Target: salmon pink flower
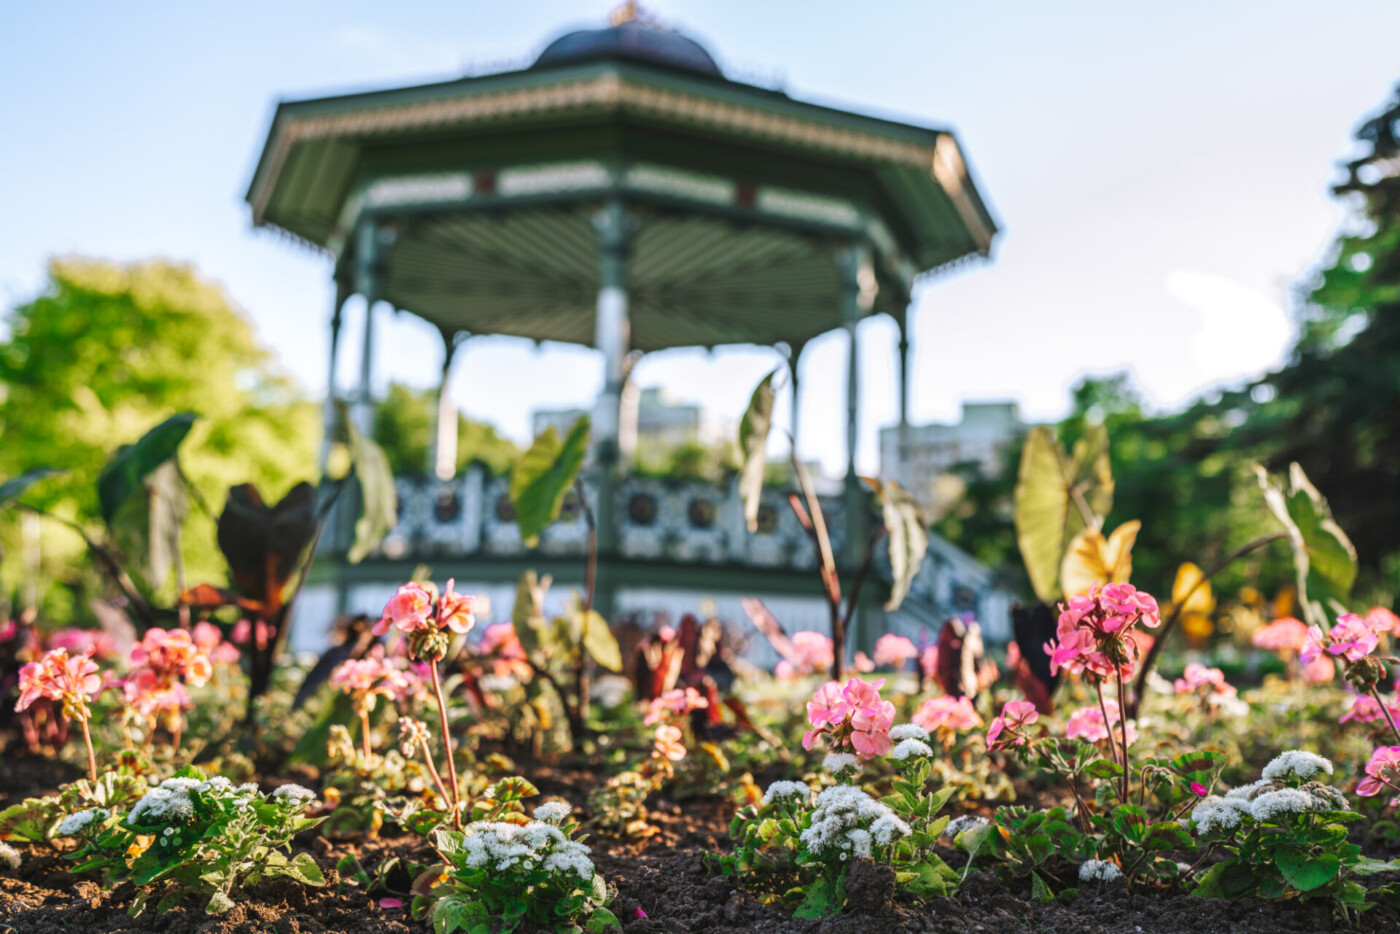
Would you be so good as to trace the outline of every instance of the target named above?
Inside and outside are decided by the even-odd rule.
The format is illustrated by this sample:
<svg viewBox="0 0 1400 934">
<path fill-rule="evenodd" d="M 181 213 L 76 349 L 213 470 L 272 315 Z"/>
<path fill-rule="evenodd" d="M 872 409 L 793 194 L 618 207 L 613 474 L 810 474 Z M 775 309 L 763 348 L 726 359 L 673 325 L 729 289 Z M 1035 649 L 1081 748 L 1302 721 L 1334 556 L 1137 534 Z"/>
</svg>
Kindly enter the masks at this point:
<svg viewBox="0 0 1400 934">
<path fill-rule="evenodd" d="M 1020 732 L 1025 727 L 1035 723 L 1039 715 L 1033 704 L 1027 701 L 1010 701 L 1004 705 L 1001 715 L 993 719 L 987 734 L 987 743 L 989 750 L 1024 745 L 1029 739 Z"/>
<path fill-rule="evenodd" d="M 416 582 L 409 582 L 399 587 L 395 594 L 386 605 L 381 618 L 373 628 L 374 635 L 384 635 L 392 626 L 405 633 L 414 633 L 428 626 L 432 608 L 432 596 L 426 589 Z"/>
<path fill-rule="evenodd" d="M 362 709 L 367 713 L 375 708 L 377 697 L 394 698 L 408 688 L 408 678 L 392 661 L 384 657 L 382 647 L 375 645 L 375 650 L 365 659 L 350 659 L 335 667 L 329 679 L 331 686 L 352 696 L 357 712 Z"/>
<path fill-rule="evenodd" d="M 1386 787 L 1400 792 L 1400 746 L 1385 746 L 1375 749 L 1364 769 L 1366 777 L 1359 782 L 1356 789 L 1356 794 L 1367 797 L 1375 796 Z M 1397 804 L 1394 799 L 1391 804 Z"/>
<path fill-rule="evenodd" d="M 834 662 L 834 643 L 830 637 L 814 631 L 798 631 L 792 635 L 790 641 L 794 658 L 790 662 L 795 675 L 805 675 L 829 670 Z"/>
<path fill-rule="evenodd" d="M 662 724 L 655 729 L 655 743 L 652 755 L 655 758 L 663 758 L 675 762 L 683 760 L 687 754 L 686 747 L 681 743 L 682 733 L 678 727 L 668 724 Z"/>
<path fill-rule="evenodd" d="M 221 630 L 213 624 L 205 621 L 199 621 L 192 628 L 192 640 L 196 647 L 208 657 L 211 663 L 216 664 L 237 665 L 240 655 L 239 649 L 232 643 L 224 640 Z"/>
<path fill-rule="evenodd" d="M 803 738 L 803 748 L 811 750 L 822 735 L 827 735 L 835 748 L 850 744 L 863 759 L 885 754 L 890 748 L 889 732 L 895 713 L 893 704 L 880 698 L 879 690 L 884 684 L 884 679 L 868 682 L 852 677 L 844 686 L 834 681 L 825 683 L 808 703 L 808 717 L 813 727 Z"/>
<path fill-rule="evenodd" d="M 1104 706 L 1108 713 L 1108 721 L 1105 725 L 1104 712 L 1095 706 L 1082 708 L 1073 712 L 1067 720 L 1066 737 L 1070 739 L 1079 739 L 1089 742 L 1100 742 L 1110 738 L 1109 730 L 1118 727 L 1121 718 L 1118 705 L 1113 699 L 1104 699 Z M 1136 738 L 1136 728 L 1130 721 L 1127 725 L 1128 741 L 1130 745 Z M 1116 740 L 1121 734 L 1115 730 L 1113 735 Z"/>
<path fill-rule="evenodd" d="M 1331 655 L 1344 658 L 1347 662 L 1358 662 L 1377 647 L 1379 640 L 1378 636 L 1367 627 L 1365 620 L 1355 614 L 1345 614 L 1339 617 L 1329 634 L 1330 643 L 1327 647 L 1327 652 Z"/>
<path fill-rule="evenodd" d="M 440 625 L 449 629 L 455 633 L 465 635 L 475 626 L 474 606 L 475 600 L 473 596 L 454 592 L 455 579 L 449 579 L 442 595 L 439 599 L 437 620 Z"/>
<path fill-rule="evenodd" d="M 676 688 L 650 701 L 648 712 L 643 721 L 643 726 L 650 726 L 669 716 L 682 717 L 695 710 L 709 708 L 709 701 L 691 686 L 684 689 Z"/>
<path fill-rule="evenodd" d="M 892 633 L 887 633 L 878 638 L 873 649 L 872 660 L 876 666 L 890 666 L 902 670 L 905 664 L 919 656 L 919 652 L 912 641 L 906 637 Z"/>
<path fill-rule="evenodd" d="M 1193 662 L 1186 666 L 1183 676 L 1174 681 L 1175 694 L 1194 694 L 1204 688 L 1204 694 L 1220 694 L 1235 695 L 1236 689 L 1227 683 L 1223 672 L 1218 668 L 1208 668 L 1201 664 Z"/>
<path fill-rule="evenodd" d="M 1109 584 L 1092 587 L 1087 593 L 1072 596 L 1062 605 L 1055 639 L 1045 645 L 1053 674 L 1062 668 L 1073 673 L 1087 673 L 1092 679 L 1101 680 L 1116 676 L 1131 677 L 1143 649 L 1138 637 L 1138 624 L 1154 629 L 1161 624 L 1159 609 L 1154 598 L 1128 584 Z"/>
<path fill-rule="evenodd" d="M 845 700 L 853 710 L 871 712 L 880 710 L 885 703 L 880 697 L 879 692 L 884 683 L 883 678 L 868 683 L 858 678 L 850 678 L 841 692 Z"/>
<path fill-rule="evenodd" d="M 924 678 L 929 679 L 936 677 L 938 665 L 938 649 L 936 644 L 930 644 L 921 649 L 919 660 L 920 669 Z"/>
<path fill-rule="evenodd" d="M 1389 609 L 1381 606 L 1375 606 L 1368 611 L 1364 618 L 1367 628 L 1378 634 L 1388 634 L 1393 636 L 1400 637 L 1400 617 Z"/>
<path fill-rule="evenodd" d="M 945 695 L 925 700 L 912 718 L 912 722 L 931 733 L 941 730 L 951 732 L 971 729 L 983 726 L 983 721 L 973 707 L 970 700 L 966 696 L 955 698 Z"/>
<path fill-rule="evenodd" d="M 1309 638 L 1309 630 L 1305 624 L 1293 617 L 1281 617 L 1256 630 L 1251 637 L 1252 644 L 1256 647 L 1280 653 L 1298 653 L 1307 645 Z"/>
<path fill-rule="evenodd" d="M 70 657 L 66 649 L 58 648 L 48 652 L 38 661 L 24 665 L 19 672 L 19 698 L 14 710 L 22 712 L 41 697 L 61 702 L 65 716 L 84 721 L 90 718 L 89 700 L 96 697 L 104 687 L 97 664 L 85 655 Z"/>
<path fill-rule="evenodd" d="M 830 681 L 819 688 L 807 705 L 808 718 L 813 727 L 819 730 L 824 727 L 845 721 L 851 713 L 851 708 L 839 682 Z"/>
</svg>

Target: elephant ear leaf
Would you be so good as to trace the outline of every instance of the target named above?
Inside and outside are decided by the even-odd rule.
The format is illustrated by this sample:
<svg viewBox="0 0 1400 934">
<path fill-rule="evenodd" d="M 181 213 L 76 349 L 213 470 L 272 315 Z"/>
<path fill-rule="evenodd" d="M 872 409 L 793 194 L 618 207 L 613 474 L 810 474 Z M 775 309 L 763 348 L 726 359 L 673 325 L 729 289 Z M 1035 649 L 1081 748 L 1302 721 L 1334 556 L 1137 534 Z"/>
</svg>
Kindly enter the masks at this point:
<svg viewBox="0 0 1400 934">
<path fill-rule="evenodd" d="M 739 491 L 743 504 L 746 525 L 750 533 L 757 531 L 757 521 L 767 460 L 766 448 L 771 426 L 775 395 L 773 383 L 778 371 L 774 369 L 755 388 L 740 424 L 738 443 L 742 463 L 739 476 Z"/>
<path fill-rule="evenodd" d="M 1109 461 L 1107 431 L 1101 426 L 1092 426 L 1068 453 L 1049 429 L 1040 426 L 1029 431 L 1023 448 L 1015 494 L 1015 523 L 1018 544 L 1036 595 L 1043 602 L 1052 603 L 1060 594 L 1059 578 L 1067 548 L 1081 529 L 1096 527 L 1112 506 L 1113 482 Z"/>
<path fill-rule="evenodd" d="M 33 469 L 0 484 L 0 509 L 4 508 L 24 494 L 34 484 L 48 476 L 65 472 L 61 468 L 45 467 Z"/>
<path fill-rule="evenodd" d="M 348 561 L 353 564 L 359 563 L 377 547 L 394 527 L 398 519 L 398 499 L 391 466 L 385 452 L 379 445 L 359 431 L 350 419 L 345 419 L 349 450 L 355 475 L 358 479 L 361 502 L 361 512 L 355 523 L 354 538 L 348 554 Z"/>
<path fill-rule="evenodd" d="M 1329 610 L 1336 606 L 1345 607 L 1357 574 L 1357 556 L 1353 544 L 1333 518 L 1328 504 L 1296 462 L 1290 465 L 1288 488 L 1275 483 L 1261 465 L 1255 464 L 1255 470 L 1269 510 L 1287 531 L 1293 549 L 1299 594 L 1309 623 L 1324 625 Z"/>
<path fill-rule="evenodd" d="M 1066 594 L 1077 594 L 1086 592 L 1094 585 L 1129 582 L 1132 570 L 1132 549 L 1141 525 L 1137 519 L 1124 523 L 1107 536 L 1095 528 L 1084 528 L 1073 538 L 1065 554 L 1060 573 L 1061 586 Z"/>
<path fill-rule="evenodd" d="M 887 612 L 897 610 L 909 593 L 913 581 L 923 564 L 929 540 L 922 516 L 912 496 L 894 481 L 869 481 L 881 506 L 883 523 L 887 532 L 888 554 L 891 570 L 891 589 L 889 598 L 884 607 Z"/>
<path fill-rule="evenodd" d="M 518 459 L 511 474 L 509 492 L 522 538 L 528 547 L 533 547 L 538 543 L 540 532 L 558 518 L 566 495 L 576 482 L 587 452 L 590 434 L 590 419 L 585 416 L 578 418 L 562 442 L 554 427 L 550 426 L 535 439 L 528 451 Z"/>
<path fill-rule="evenodd" d="M 198 418 L 197 414 L 185 412 L 172 416 L 150 430 L 133 444 L 120 448 L 99 476 L 97 487 L 100 511 L 104 521 L 110 526 L 124 502 L 141 486 L 146 477 L 173 457 Z"/>
</svg>

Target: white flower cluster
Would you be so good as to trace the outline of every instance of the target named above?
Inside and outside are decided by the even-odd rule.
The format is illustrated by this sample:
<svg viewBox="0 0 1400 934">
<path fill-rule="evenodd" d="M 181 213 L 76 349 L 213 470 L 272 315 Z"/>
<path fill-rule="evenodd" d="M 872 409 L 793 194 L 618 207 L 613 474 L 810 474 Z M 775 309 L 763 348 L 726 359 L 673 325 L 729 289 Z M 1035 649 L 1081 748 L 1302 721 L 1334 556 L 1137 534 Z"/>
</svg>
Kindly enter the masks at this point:
<svg viewBox="0 0 1400 934">
<path fill-rule="evenodd" d="M 560 824 L 570 815 L 572 808 L 567 802 L 545 802 L 534 809 L 533 815 L 537 820 L 554 825 Z"/>
<path fill-rule="evenodd" d="M 889 733 L 891 740 L 898 742 L 911 739 L 927 742 L 930 735 L 928 731 L 917 724 L 911 723 L 905 723 L 893 727 Z"/>
<path fill-rule="evenodd" d="M 1118 880 L 1122 875 L 1120 867 L 1114 862 L 1091 859 L 1080 865 L 1079 875 L 1080 881 L 1093 881 L 1112 882 Z"/>
<path fill-rule="evenodd" d="M 1332 775 L 1334 770 L 1333 763 L 1329 760 L 1316 754 L 1300 750 L 1291 750 L 1282 753 L 1266 765 L 1261 773 L 1264 780 L 1282 781 L 1291 775 L 1305 781 L 1311 780 L 1323 774 Z"/>
<path fill-rule="evenodd" d="M 185 822 L 193 816 L 193 804 L 189 795 L 190 790 L 199 786 L 201 781 L 182 778 L 172 778 L 164 781 L 158 786 L 149 790 L 132 808 L 127 817 L 126 823 L 133 826 L 142 823 L 154 823 L 165 824 Z"/>
<path fill-rule="evenodd" d="M 1207 834 L 1219 829 L 1229 830 L 1239 826 L 1242 812 L 1248 813 L 1249 803 L 1241 798 L 1223 797 L 1210 795 L 1201 799 L 1194 807 L 1191 814 L 1190 821 L 1198 834 Z"/>
<path fill-rule="evenodd" d="M 823 769 L 837 775 L 848 771 L 853 772 L 859 768 L 859 761 L 855 755 L 848 753 L 828 753 L 823 762 Z"/>
<path fill-rule="evenodd" d="M 104 820 L 110 815 L 107 810 L 99 808 L 91 808 L 68 815 L 60 824 L 56 833 L 61 836 L 74 836 L 86 828 L 95 821 L 99 822 Z"/>
<path fill-rule="evenodd" d="M 912 757 L 931 757 L 933 752 L 930 746 L 925 742 L 916 738 L 908 738 L 898 743 L 890 753 L 891 757 L 897 761 L 904 761 Z"/>
<path fill-rule="evenodd" d="M 1250 814 L 1256 820 L 1262 822 L 1270 821 L 1281 815 L 1302 813 L 1317 809 L 1319 802 L 1311 795 L 1300 789 L 1286 787 L 1260 794 L 1249 802 Z"/>
<path fill-rule="evenodd" d="M 271 796 L 271 800 L 277 803 L 284 803 L 297 806 L 305 806 L 316 800 L 316 793 L 305 787 L 294 783 L 288 783 L 280 786 L 274 790 Z"/>
<path fill-rule="evenodd" d="M 798 781 L 774 781 L 765 792 L 762 800 L 762 804 L 770 804 L 774 801 L 789 798 L 798 798 L 805 799 L 809 797 L 811 793 L 810 787 L 804 782 Z"/>
<path fill-rule="evenodd" d="M 944 830 L 944 835 L 952 839 L 956 839 L 958 835 L 965 831 L 990 823 L 986 818 L 974 815 L 961 815 L 950 819 Z"/>
<path fill-rule="evenodd" d="M 15 871 L 19 869 L 21 864 L 21 858 L 20 854 L 17 850 L 5 843 L 0 843 L 0 862 L 11 871 Z"/>
<path fill-rule="evenodd" d="M 810 826 L 800 834 L 800 840 L 813 855 L 834 849 L 841 858 L 870 856 L 872 843 L 884 846 L 890 844 L 895 838 L 909 835 L 912 831 L 908 824 L 896 816 L 890 808 L 858 788 L 848 785 L 838 785 L 822 791 L 817 798 L 817 806 L 812 815 Z"/>
<path fill-rule="evenodd" d="M 518 865 L 527 870 L 542 867 L 549 871 L 574 874 L 583 881 L 591 880 L 595 872 L 587 846 L 568 839 L 557 826 L 538 820 L 521 825 L 498 822 L 477 822 L 468 826 L 463 844 L 467 866 L 475 868 L 488 867 L 498 872 L 505 872 Z"/>
</svg>

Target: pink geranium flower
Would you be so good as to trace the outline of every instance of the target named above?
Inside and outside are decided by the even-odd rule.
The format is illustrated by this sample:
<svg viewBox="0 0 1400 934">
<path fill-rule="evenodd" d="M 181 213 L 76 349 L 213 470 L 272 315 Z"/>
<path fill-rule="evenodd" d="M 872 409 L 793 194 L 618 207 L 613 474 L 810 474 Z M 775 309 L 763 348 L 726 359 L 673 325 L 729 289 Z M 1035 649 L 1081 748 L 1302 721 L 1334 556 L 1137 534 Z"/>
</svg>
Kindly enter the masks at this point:
<svg viewBox="0 0 1400 934">
<path fill-rule="evenodd" d="M 1381 606 L 1375 606 L 1368 611 L 1364 618 L 1367 628 L 1378 634 L 1387 634 L 1400 637 L 1400 617 L 1389 609 Z"/>
<path fill-rule="evenodd" d="M 932 733 L 941 730 L 953 732 L 977 728 L 983 726 L 983 721 L 971 704 L 970 700 L 966 696 L 955 698 L 946 695 L 927 699 L 911 719 L 917 725 Z"/>
<path fill-rule="evenodd" d="M 366 712 L 374 710 L 377 697 L 395 698 L 409 687 L 409 678 L 393 661 L 384 657 L 382 647 L 376 646 L 370 655 L 363 659 L 350 659 L 337 666 L 333 671 L 329 680 L 332 687 L 352 696 L 357 711 L 362 709 Z"/>
<path fill-rule="evenodd" d="M 645 726 L 650 726 L 669 716 L 682 717 L 696 710 L 709 708 L 709 701 L 692 686 L 683 689 L 677 688 L 651 700 L 646 718 L 642 721 Z"/>
<path fill-rule="evenodd" d="M 1380 793 L 1386 786 L 1400 792 L 1400 746 L 1384 746 L 1376 749 L 1364 768 L 1366 777 L 1359 782 L 1356 789 L 1358 795 L 1370 797 Z"/>
<path fill-rule="evenodd" d="M 909 661 L 919 657 L 919 651 L 910 638 L 892 633 L 887 633 L 877 639 L 872 652 L 872 660 L 876 666 L 889 666 L 901 669 Z"/>
<path fill-rule="evenodd" d="M 796 675 L 805 675 L 829 670 L 834 662 L 834 643 L 830 637 L 814 631 L 798 631 L 792 635 L 790 640 L 794 657 L 791 662 Z"/>
<path fill-rule="evenodd" d="M 192 628 L 192 640 L 195 646 L 208 657 L 212 663 L 233 665 L 238 663 L 240 655 L 238 648 L 230 642 L 224 640 L 222 632 L 217 626 L 206 621 L 199 621 Z"/>
<path fill-rule="evenodd" d="M 24 711 L 41 697 L 60 702 L 66 715 L 85 722 L 90 716 L 88 701 L 98 695 L 104 686 L 97 664 L 85 655 L 70 657 L 66 649 L 58 648 L 48 652 L 38 661 L 27 664 L 20 669 L 18 686 L 20 694 L 15 710 Z"/>
<path fill-rule="evenodd" d="M 682 743 L 682 733 L 680 729 L 670 724 L 662 724 L 656 728 L 653 754 L 653 758 L 663 758 L 672 761 L 680 761 L 686 757 L 687 753 L 686 747 Z"/>
<path fill-rule="evenodd" d="M 880 698 L 879 690 L 884 684 L 883 678 L 869 683 L 857 678 L 851 678 L 844 686 L 832 681 L 822 685 L 807 705 L 808 717 L 813 729 L 805 734 L 802 741 L 805 749 L 812 749 L 824 734 L 836 748 L 849 744 L 864 759 L 886 754 L 890 747 L 889 733 L 895 713 L 893 704 Z"/>
<path fill-rule="evenodd" d="M 839 683 L 835 681 L 830 681 L 819 688 L 807 705 L 808 718 L 813 727 L 817 729 L 845 721 L 850 715 L 851 707 Z"/>
<path fill-rule="evenodd" d="M 1309 638 L 1309 630 L 1305 624 L 1293 617 L 1281 617 L 1256 630 L 1250 639 L 1254 646 L 1276 652 L 1298 653 L 1307 645 Z"/>
<path fill-rule="evenodd" d="M 1345 614 L 1339 617 L 1329 634 L 1330 643 L 1326 650 L 1331 655 L 1344 658 L 1347 662 L 1356 662 L 1365 657 L 1377 647 L 1379 640 L 1377 634 L 1369 629 L 1363 619 L 1355 614 Z"/>
<path fill-rule="evenodd" d="M 1137 637 L 1139 624 L 1153 629 L 1161 624 L 1158 605 L 1153 597 L 1127 584 L 1109 584 L 1093 587 L 1086 593 L 1071 596 L 1061 607 L 1055 639 L 1045 645 L 1053 674 L 1063 668 L 1073 673 L 1086 673 L 1097 680 L 1119 675 L 1130 678 L 1143 649 Z"/>
<path fill-rule="evenodd" d="M 1109 730 L 1114 728 L 1113 739 L 1118 740 L 1121 734 L 1117 729 L 1121 719 L 1118 704 L 1113 699 L 1104 699 L 1104 706 L 1108 712 L 1108 720 L 1105 724 L 1104 712 L 1095 706 L 1082 708 L 1073 712 L 1067 720 L 1066 737 L 1070 739 L 1079 739 L 1089 742 L 1100 742 L 1110 738 Z M 1130 721 L 1127 725 L 1128 741 L 1130 745 L 1136 738 L 1136 728 Z"/>
<path fill-rule="evenodd" d="M 1193 694 L 1204 689 L 1203 694 L 1213 694 L 1232 695 L 1236 693 L 1236 689 L 1227 683 L 1223 672 L 1218 668 L 1208 668 L 1202 664 L 1193 662 L 1186 666 L 1183 676 L 1174 681 L 1175 694 Z"/>
<path fill-rule="evenodd" d="M 1027 701 L 1010 701 L 1004 705 L 1001 715 L 993 719 L 987 734 L 987 744 L 989 749 L 997 749 L 1026 744 L 1028 738 L 1021 733 L 1022 728 L 1035 723 L 1039 716 L 1033 704 Z"/>
<path fill-rule="evenodd" d="M 468 634 L 475 625 L 474 607 L 475 601 L 473 596 L 454 592 L 455 579 L 449 579 L 443 593 L 438 602 L 438 613 L 437 618 L 440 625 L 458 634 Z"/>
<path fill-rule="evenodd" d="M 385 635 L 391 626 L 405 633 L 413 633 L 427 627 L 432 608 L 432 595 L 417 582 L 409 582 L 399 587 L 395 594 L 386 605 L 381 618 L 373 628 L 374 635 Z"/>
</svg>

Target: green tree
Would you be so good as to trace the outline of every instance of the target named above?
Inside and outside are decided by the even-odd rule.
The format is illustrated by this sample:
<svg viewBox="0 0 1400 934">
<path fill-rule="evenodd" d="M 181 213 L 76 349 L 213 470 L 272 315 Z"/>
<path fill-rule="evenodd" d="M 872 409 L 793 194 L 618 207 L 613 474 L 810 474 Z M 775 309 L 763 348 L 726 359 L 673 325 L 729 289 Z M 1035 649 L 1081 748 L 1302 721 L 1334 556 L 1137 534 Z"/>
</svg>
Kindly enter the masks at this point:
<svg viewBox="0 0 1400 934">
<path fill-rule="evenodd" d="M 0 346 L 0 476 L 8 477 L 43 464 L 69 471 L 36 487 L 25 499 L 99 531 L 95 480 L 112 453 L 176 411 L 193 411 L 200 416 L 179 455 L 185 472 L 217 515 L 230 485 L 250 480 L 274 500 L 298 480 L 314 478 L 316 445 L 320 435 L 318 412 L 274 366 L 271 355 L 256 343 L 251 326 L 220 287 L 201 278 L 192 267 L 160 261 L 121 264 L 78 258 L 52 260 L 45 291 L 7 315 L 8 337 Z M 87 613 L 87 599 L 101 592 L 101 584 L 84 562 L 82 545 L 70 530 L 45 522 L 42 537 L 43 571 L 44 591 L 43 610 L 55 621 Z M 220 579 L 224 573 L 210 516 L 191 508 L 183 522 L 185 550 L 190 579 Z M 14 511 L 0 517 L 6 559 L 0 577 L 9 593 L 24 575 Z M 168 601 L 173 595 L 173 580 L 150 582 Z"/>
<path fill-rule="evenodd" d="M 384 398 L 376 402 L 373 439 L 384 449 L 395 475 L 422 475 L 428 470 L 428 460 L 435 433 L 437 396 L 433 390 L 416 390 L 398 383 L 391 383 Z M 457 469 L 461 471 L 474 461 L 480 461 L 494 476 L 508 472 L 521 452 L 513 442 L 499 435 L 494 426 L 467 418 L 458 411 L 458 434 Z"/>
</svg>

